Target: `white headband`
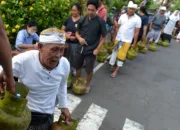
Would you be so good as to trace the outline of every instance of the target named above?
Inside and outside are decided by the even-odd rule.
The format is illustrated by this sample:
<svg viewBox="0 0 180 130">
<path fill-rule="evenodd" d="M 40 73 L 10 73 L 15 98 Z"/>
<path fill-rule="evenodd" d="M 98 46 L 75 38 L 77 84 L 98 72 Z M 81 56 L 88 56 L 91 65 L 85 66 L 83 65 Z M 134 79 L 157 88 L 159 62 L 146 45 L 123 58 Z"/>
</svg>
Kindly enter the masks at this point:
<svg viewBox="0 0 180 130">
<path fill-rule="evenodd" d="M 42 44 L 65 44 L 66 39 L 65 36 L 65 32 L 56 28 L 51 28 L 47 29 L 41 32 L 39 42 Z"/>
</svg>

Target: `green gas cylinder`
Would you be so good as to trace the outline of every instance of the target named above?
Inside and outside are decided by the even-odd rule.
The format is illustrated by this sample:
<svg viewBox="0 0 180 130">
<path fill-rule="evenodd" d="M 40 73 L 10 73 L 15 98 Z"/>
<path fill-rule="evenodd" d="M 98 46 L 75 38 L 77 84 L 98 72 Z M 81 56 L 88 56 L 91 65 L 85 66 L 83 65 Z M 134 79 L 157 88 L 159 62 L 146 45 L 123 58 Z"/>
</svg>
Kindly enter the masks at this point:
<svg viewBox="0 0 180 130">
<path fill-rule="evenodd" d="M 50 130 L 76 130 L 77 125 L 78 127 L 79 119 L 70 119 L 70 120 L 69 124 L 65 124 L 62 116 L 61 115 L 58 121 L 53 123 Z"/>
<path fill-rule="evenodd" d="M 26 97 L 29 91 L 29 90 L 26 86 L 22 84 L 17 82 L 16 84 L 15 91 L 16 94 L 14 95 L 10 94 L 6 89 L 4 95 L 0 95 L 1 96 L 0 101 L 0 130 L 26 130 L 29 124 L 30 124 L 31 118 L 31 114 L 29 110 L 26 105 L 27 103 Z"/>
</svg>

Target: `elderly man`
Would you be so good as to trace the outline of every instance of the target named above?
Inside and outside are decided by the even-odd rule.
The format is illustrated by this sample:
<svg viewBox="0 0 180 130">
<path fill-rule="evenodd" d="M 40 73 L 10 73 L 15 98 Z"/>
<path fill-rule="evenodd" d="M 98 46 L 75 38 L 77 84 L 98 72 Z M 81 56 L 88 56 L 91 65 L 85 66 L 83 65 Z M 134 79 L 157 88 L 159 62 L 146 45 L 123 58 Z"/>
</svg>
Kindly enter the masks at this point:
<svg viewBox="0 0 180 130">
<path fill-rule="evenodd" d="M 135 46 L 137 42 L 139 33 L 141 26 L 141 22 L 142 24 L 140 17 L 135 14 L 136 8 L 137 10 L 137 5 L 130 1 L 128 5 L 128 12 L 124 14 L 119 18 L 118 25 L 116 25 L 117 30 L 118 32 L 115 41 L 115 47 L 114 49 L 109 63 L 113 66 L 112 67 L 111 71 L 113 72 L 111 75 L 112 78 L 115 78 L 117 74 L 118 70 L 119 72 L 120 67 L 122 67 L 124 62 L 126 58 L 126 55 L 128 50 L 131 45 L 134 36 L 134 40 L 132 46 Z M 116 61 L 118 58 L 117 65 L 115 65 Z"/>
<path fill-rule="evenodd" d="M 1 19 L 1 16 L 0 19 L 0 65 L 2 65 L 2 66 L 4 70 L 4 71 L 3 75 L 0 75 L 1 78 L 0 83 L 0 94 L 2 91 L 1 87 L 3 82 L 6 82 L 7 86 L 7 90 L 8 89 L 10 93 L 14 93 L 14 83 L 12 71 L 12 62 L 11 57 L 12 59 L 11 52 L 11 48 L 7 37 L 6 32 L 4 28 L 3 23 Z"/>
<path fill-rule="evenodd" d="M 65 121 L 68 122 L 70 118 L 70 114 L 67 105 L 67 79 L 70 71 L 70 67 L 69 63 L 66 58 L 63 57 L 65 42 L 65 32 L 61 31 L 56 28 L 51 28 L 45 30 L 41 32 L 40 37 L 40 42 L 38 46 L 39 50 L 34 50 L 25 52 L 13 57 L 12 61 L 13 71 L 14 77 L 18 77 L 19 81 L 26 85 L 30 89 L 29 93 L 27 97 L 28 103 L 27 105 L 30 110 L 32 114 L 32 119 L 30 124 L 28 130 L 48 130 L 53 122 L 53 114 L 55 109 L 56 99 L 60 106 L 62 113 L 65 117 Z"/>
</svg>

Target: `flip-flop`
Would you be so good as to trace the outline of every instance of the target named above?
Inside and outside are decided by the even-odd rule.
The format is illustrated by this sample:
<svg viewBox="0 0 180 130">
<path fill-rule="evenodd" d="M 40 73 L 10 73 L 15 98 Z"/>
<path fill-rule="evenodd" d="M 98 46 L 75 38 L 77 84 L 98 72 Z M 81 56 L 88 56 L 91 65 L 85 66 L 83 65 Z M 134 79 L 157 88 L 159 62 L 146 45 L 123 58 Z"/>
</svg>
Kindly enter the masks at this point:
<svg viewBox="0 0 180 130">
<path fill-rule="evenodd" d="M 114 72 L 115 69 L 114 68 L 110 68 L 110 72 Z"/>
<path fill-rule="evenodd" d="M 86 86 L 85 93 L 86 94 L 88 94 L 91 88 L 89 87 L 91 86 L 87 87 Z"/>
<path fill-rule="evenodd" d="M 117 74 L 116 76 L 112 76 L 112 74 L 109 76 L 112 78 L 116 78 Z"/>
</svg>

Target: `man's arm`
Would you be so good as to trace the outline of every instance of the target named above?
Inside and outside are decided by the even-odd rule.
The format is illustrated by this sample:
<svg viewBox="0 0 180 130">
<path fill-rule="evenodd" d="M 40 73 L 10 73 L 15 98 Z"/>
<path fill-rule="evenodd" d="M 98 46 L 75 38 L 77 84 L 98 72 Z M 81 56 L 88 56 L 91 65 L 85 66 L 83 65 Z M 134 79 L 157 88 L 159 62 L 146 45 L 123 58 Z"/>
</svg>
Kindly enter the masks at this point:
<svg viewBox="0 0 180 130">
<path fill-rule="evenodd" d="M 102 37 L 101 38 L 101 39 L 96 49 L 99 51 L 99 50 L 103 44 L 104 44 L 105 40 L 106 37 L 104 36 Z"/>
<path fill-rule="evenodd" d="M 140 29 L 142 25 L 142 20 L 140 18 L 139 16 L 137 20 L 136 23 L 137 21 L 134 33 L 134 41 L 132 45 L 133 46 L 135 46 L 137 42 L 139 35 Z"/>
<path fill-rule="evenodd" d="M 103 44 L 104 44 L 105 40 L 107 34 L 106 25 L 105 21 L 99 19 L 100 21 L 99 20 L 100 24 L 100 28 L 101 38 L 99 43 L 97 47 L 93 52 L 94 55 L 97 55 L 99 51 L 99 50 Z"/>
<path fill-rule="evenodd" d="M 70 71 L 70 66 L 68 62 L 68 60 L 66 65 L 65 66 L 65 70 L 64 68 L 65 74 L 66 75 L 64 75 L 62 80 L 61 81 L 58 93 L 58 102 L 62 112 L 62 114 L 65 118 L 66 123 L 68 123 L 70 119 L 70 113 L 68 109 L 67 93 L 67 82 Z"/>
<path fill-rule="evenodd" d="M 15 90 L 13 77 L 12 68 L 12 53 L 9 41 L 6 34 L 3 23 L 2 24 L 1 16 L 0 19 L 0 65 L 2 65 L 6 78 L 7 88 L 10 91 L 8 92 L 14 93 Z"/>
<path fill-rule="evenodd" d="M 86 45 L 87 43 L 85 39 L 81 37 L 78 31 L 77 30 L 75 35 L 78 40 L 79 41 L 81 45 Z"/>
<path fill-rule="evenodd" d="M 148 26 L 147 25 L 143 27 L 143 40 L 147 40 L 146 39 L 147 28 Z"/>
<path fill-rule="evenodd" d="M 135 46 L 137 42 L 139 34 L 140 28 L 135 28 L 134 38 L 134 42 L 133 42 L 132 46 Z"/>
<path fill-rule="evenodd" d="M 36 49 L 36 48 L 35 44 L 20 44 L 16 46 L 20 49 Z"/>
<path fill-rule="evenodd" d="M 152 29 L 153 22 L 151 20 L 149 27 L 150 32 Z"/>
</svg>

